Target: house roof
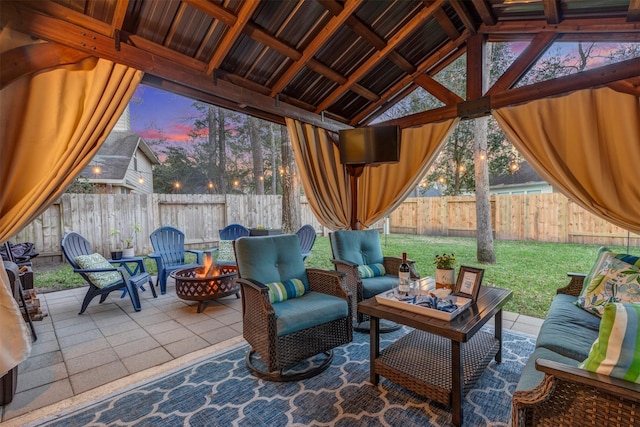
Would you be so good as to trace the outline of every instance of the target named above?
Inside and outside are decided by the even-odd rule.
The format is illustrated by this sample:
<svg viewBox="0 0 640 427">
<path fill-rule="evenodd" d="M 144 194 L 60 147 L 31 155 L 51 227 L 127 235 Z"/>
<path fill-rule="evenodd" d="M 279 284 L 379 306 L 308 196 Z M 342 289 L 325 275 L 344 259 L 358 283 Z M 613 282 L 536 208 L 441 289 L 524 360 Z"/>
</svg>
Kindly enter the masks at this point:
<svg viewBox="0 0 640 427">
<path fill-rule="evenodd" d="M 112 131 L 102 145 L 90 164 L 82 171 L 81 176 L 87 178 L 94 178 L 102 180 L 123 180 L 126 174 L 132 158 L 137 149 L 140 148 L 153 164 L 159 164 L 160 162 L 140 136 L 134 132 L 128 131 Z M 101 173 L 97 177 L 93 171 L 93 167 L 97 165 L 101 166 Z"/>
<path fill-rule="evenodd" d="M 544 179 L 530 166 L 528 162 L 524 161 L 519 165 L 519 169 L 513 173 L 505 173 L 501 175 L 490 178 L 489 182 L 491 187 L 498 186 L 508 186 L 539 183 L 545 183 Z"/>
<path fill-rule="evenodd" d="M 616 83 L 621 90 L 640 92 L 640 57 L 595 72 L 584 71 L 580 78 L 556 79 L 529 87 L 515 87 L 520 78 L 554 41 L 640 41 L 640 2 L 631 0 L 354 0 L 350 1 L 320 0 L 277 1 L 259 0 L 85 0 L 81 1 L 41 0 L 37 1 L 3 1 L 3 22 L 10 22 L 13 28 L 49 42 L 28 48 L 38 50 L 39 62 L 26 72 L 78 61 L 83 55 L 106 58 L 145 71 L 144 83 L 209 103 L 281 123 L 289 116 L 333 130 L 367 125 L 397 101 L 420 86 L 443 102 L 443 107 L 394 122 L 404 127 L 455 117 L 471 117 L 487 114 L 491 109 L 584 88 Z M 482 45 L 484 41 L 530 41 L 516 62 L 487 92 L 482 91 Z M 431 78 L 463 53 L 467 53 L 468 72 L 467 101 Z M 3 75 L 5 82 L 25 72 L 18 66 Z"/>
</svg>

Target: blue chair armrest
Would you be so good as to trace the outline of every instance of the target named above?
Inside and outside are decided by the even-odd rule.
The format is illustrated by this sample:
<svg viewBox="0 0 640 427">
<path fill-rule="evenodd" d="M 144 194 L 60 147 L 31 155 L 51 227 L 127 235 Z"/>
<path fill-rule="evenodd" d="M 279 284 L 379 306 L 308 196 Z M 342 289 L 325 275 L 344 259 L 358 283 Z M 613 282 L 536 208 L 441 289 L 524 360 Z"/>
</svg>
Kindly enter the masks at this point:
<svg viewBox="0 0 640 427">
<path fill-rule="evenodd" d="M 197 258 L 197 263 L 202 265 L 203 263 L 203 258 L 205 253 L 209 253 L 212 254 L 218 250 L 218 248 L 211 248 L 209 249 L 199 250 L 189 249 L 185 249 L 185 252 L 187 252 L 195 254 Z"/>
</svg>

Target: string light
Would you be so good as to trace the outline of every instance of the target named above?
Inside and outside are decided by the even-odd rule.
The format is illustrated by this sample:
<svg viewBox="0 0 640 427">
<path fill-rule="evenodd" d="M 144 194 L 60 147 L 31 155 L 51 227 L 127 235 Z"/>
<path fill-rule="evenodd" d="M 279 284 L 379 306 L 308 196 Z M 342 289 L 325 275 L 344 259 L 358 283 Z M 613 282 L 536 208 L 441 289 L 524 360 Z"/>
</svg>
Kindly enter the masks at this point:
<svg viewBox="0 0 640 427">
<path fill-rule="evenodd" d="M 235 186 L 233 187 L 237 187 L 239 186 L 239 182 L 238 180 L 234 180 L 233 185 Z"/>
<path fill-rule="evenodd" d="M 214 186 L 215 185 L 211 182 L 209 182 L 207 186 L 209 190 L 213 190 Z"/>
<path fill-rule="evenodd" d="M 511 153 L 512 154 L 509 154 L 510 161 L 509 166 L 509 171 L 510 173 L 514 173 L 518 171 L 519 169 L 519 162 L 518 162 L 516 157 L 515 154 Z"/>
<path fill-rule="evenodd" d="M 141 175 L 138 179 L 138 183 L 140 184 L 144 184 L 144 179 Z"/>
<path fill-rule="evenodd" d="M 178 190 L 179 190 L 181 186 L 180 182 L 175 182 L 174 185 L 175 189 Z"/>
<path fill-rule="evenodd" d="M 93 167 L 92 171 L 94 175 L 100 175 L 102 172 L 102 168 L 99 166 L 97 165 Z"/>
<path fill-rule="evenodd" d="M 462 172 L 466 171 L 465 170 L 465 169 L 464 165 L 460 165 L 459 167 L 459 171 Z"/>
<path fill-rule="evenodd" d="M 445 182 L 445 178 L 442 176 L 438 178 L 438 182 L 441 184 L 444 184 Z"/>
</svg>

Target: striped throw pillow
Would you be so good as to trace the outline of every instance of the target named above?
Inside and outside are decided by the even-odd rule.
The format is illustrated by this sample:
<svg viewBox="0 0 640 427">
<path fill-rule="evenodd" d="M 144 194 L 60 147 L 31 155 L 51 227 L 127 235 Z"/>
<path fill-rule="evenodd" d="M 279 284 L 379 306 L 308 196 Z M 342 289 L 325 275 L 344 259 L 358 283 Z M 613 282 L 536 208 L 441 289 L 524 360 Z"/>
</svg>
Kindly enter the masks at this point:
<svg viewBox="0 0 640 427">
<path fill-rule="evenodd" d="M 269 295 L 271 303 L 276 303 L 302 296 L 305 292 L 305 288 L 303 282 L 299 279 L 292 279 L 281 282 L 274 282 L 266 284 L 269 289 Z"/>
<path fill-rule="evenodd" d="M 375 263 L 377 264 L 363 265 L 358 265 L 358 271 L 360 278 L 369 278 L 378 276 L 382 276 L 386 274 L 385 266 L 381 263 Z"/>
<path fill-rule="evenodd" d="M 640 384 L 640 330 L 639 326 L 640 316 L 640 304 L 610 303 L 605 306 L 604 313 L 600 325 L 599 336 L 594 343 L 586 360 L 579 365 L 583 369 Z"/>
</svg>

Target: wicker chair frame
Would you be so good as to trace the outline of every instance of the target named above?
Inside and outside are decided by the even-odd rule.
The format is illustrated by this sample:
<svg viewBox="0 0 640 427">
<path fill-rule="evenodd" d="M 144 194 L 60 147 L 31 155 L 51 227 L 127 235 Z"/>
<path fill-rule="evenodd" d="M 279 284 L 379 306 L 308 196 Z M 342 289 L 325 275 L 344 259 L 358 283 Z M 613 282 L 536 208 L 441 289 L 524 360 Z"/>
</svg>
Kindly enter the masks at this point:
<svg viewBox="0 0 640 427">
<path fill-rule="evenodd" d="M 275 313 L 268 295 L 268 288 L 263 284 L 255 280 L 240 278 L 236 280 L 242 287 L 243 336 L 251 346 L 246 357 L 247 365 L 255 376 L 272 381 L 296 381 L 316 375 L 328 367 L 333 359 L 333 348 L 351 342 L 353 337 L 351 321 L 351 295 L 344 289 L 344 275 L 337 272 L 318 269 L 306 269 L 311 291 L 324 293 L 345 299 L 349 306 L 349 312 L 347 317 L 322 324 L 286 335 L 278 336 Z M 308 370 L 286 375 L 285 369 L 320 353 L 326 354 L 323 363 Z M 257 368 L 252 360 L 255 353 L 259 355 L 266 366 L 266 371 Z"/>
<path fill-rule="evenodd" d="M 544 380 L 533 390 L 514 392 L 512 403 L 512 426 L 547 426 L 552 427 L 567 426 L 636 426 L 640 424 L 640 384 L 638 384 L 599 374 L 548 360 L 537 359 L 535 368 L 545 373 Z M 585 275 L 570 273 L 570 282 L 566 287 L 558 289 L 556 293 L 579 296 Z"/>
</svg>

